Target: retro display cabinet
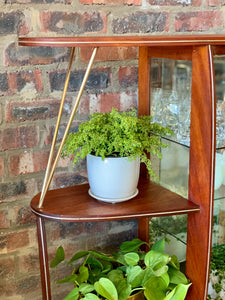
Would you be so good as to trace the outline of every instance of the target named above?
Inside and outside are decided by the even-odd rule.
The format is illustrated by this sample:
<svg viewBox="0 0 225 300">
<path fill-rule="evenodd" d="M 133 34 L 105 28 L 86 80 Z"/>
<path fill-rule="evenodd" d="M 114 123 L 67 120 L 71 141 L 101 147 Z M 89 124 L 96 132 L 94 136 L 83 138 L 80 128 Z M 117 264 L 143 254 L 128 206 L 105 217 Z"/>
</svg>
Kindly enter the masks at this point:
<svg viewBox="0 0 225 300">
<path fill-rule="evenodd" d="M 187 296 L 187 300 L 206 300 L 210 263 L 214 190 L 216 123 L 215 77 L 214 66 L 214 55 L 225 54 L 225 35 L 199 35 L 171 36 L 166 36 L 78 37 L 20 37 L 19 46 L 42 47 L 71 47 L 71 54 L 60 109 L 45 177 L 42 192 L 34 197 L 31 202 L 31 208 L 37 219 L 37 223 L 43 299 L 51 300 L 51 294 L 47 247 L 44 223 L 46 219 L 61 222 L 107 221 L 138 218 L 138 230 L 140 239 L 149 240 L 149 218 L 178 214 L 187 214 L 187 239 L 186 274 L 192 283 Z M 63 144 L 67 135 L 81 96 L 96 53 L 99 47 L 139 47 L 139 102 L 138 110 L 140 115 L 146 115 L 150 113 L 151 100 L 150 95 L 150 66 L 151 58 L 164 58 L 191 61 L 192 65 L 191 119 L 190 132 L 189 177 L 188 199 L 166 189 L 158 184 L 152 182 L 146 177 L 146 173 L 141 174 L 139 185 L 139 194 L 132 200 L 112 205 L 100 203 L 88 195 L 88 184 L 48 191 L 49 186 L 60 154 L 60 148 Z M 53 163 L 53 153 L 69 79 L 75 47 L 93 47 L 92 55 L 66 129 L 57 155 Z"/>
</svg>

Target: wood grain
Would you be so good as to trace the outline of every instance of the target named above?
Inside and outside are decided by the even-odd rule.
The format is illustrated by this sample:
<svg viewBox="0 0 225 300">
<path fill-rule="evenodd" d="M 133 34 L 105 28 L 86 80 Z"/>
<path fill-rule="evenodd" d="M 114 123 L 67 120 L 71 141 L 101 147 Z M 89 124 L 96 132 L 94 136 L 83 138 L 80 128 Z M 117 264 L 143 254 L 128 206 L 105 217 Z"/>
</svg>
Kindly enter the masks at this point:
<svg viewBox="0 0 225 300">
<path fill-rule="evenodd" d="M 128 201 L 115 204 L 104 203 L 93 198 L 88 194 L 89 185 L 87 184 L 49 191 L 47 192 L 43 208 L 38 208 L 39 194 L 34 197 L 31 202 L 32 211 L 38 216 L 57 221 L 71 222 L 90 221 L 102 221 L 126 219 L 145 217 L 162 216 L 174 214 L 181 214 L 200 211 L 198 205 L 166 189 L 155 183 L 143 178 L 139 183 L 139 194 L 134 198 Z"/>
</svg>

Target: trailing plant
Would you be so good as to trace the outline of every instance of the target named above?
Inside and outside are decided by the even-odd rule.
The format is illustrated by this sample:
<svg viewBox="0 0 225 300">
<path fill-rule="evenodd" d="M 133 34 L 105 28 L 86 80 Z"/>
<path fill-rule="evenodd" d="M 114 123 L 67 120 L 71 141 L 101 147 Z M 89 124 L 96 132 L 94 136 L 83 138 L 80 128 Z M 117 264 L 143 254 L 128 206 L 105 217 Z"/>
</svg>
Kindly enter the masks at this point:
<svg viewBox="0 0 225 300">
<path fill-rule="evenodd" d="M 166 128 L 156 123 L 152 123 L 152 116 L 141 116 L 137 117 L 137 113 L 135 109 L 132 109 L 131 111 L 119 113 L 117 109 L 113 108 L 111 112 L 105 113 L 93 113 L 88 121 L 80 124 L 78 132 L 70 133 L 65 142 L 62 153 L 62 157 L 74 155 L 74 165 L 80 158 L 84 159 L 87 154 L 91 154 L 102 157 L 103 160 L 106 157 L 127 157 L 131 160 L 137 159 L 135 158 L 140 156 L 140 161 L 146 164 L 148 172 L 156 178 L 151 166 L 151 161 L 149 157 L 149 153 L 155 154 L 159 158 L 161 158 L 161 147 L 166 147 L 168 146 L 161 142 L 161 136 L 170 135 L 174 133 L 168 128 Z"/>
<path fill-rule="evenodd" d="M 72 268 L 72 275 L 63 279 L 58 281 L 58 283 L 72 282 L 74 286 L 70 293 L 63 300 L 76 299 L 95 300 L 103 299 L 114 300 L 124 300 L 136 292 L 142 290 L 147 300 L 181 300 L 185 299 L 190 283 L 184 274 L 180 271 L 177 256 L 170 256 L 164 253 L 165 245 L 165 239 L 160 240 L 151 246 L 139 239 L 134 240 L 122 243 L 118 252 L 108 255 L 92 250 L 77 252 L 66 264 Z M 55 257 L 49 266 L 55 267 L 65 259 L 65 255 L 62 245 L 57 249 Z M 150 247 L 150 250 L 146 252 L 141 251 L 140 247 L 144 245 Z M 76 266 L 78 260 L 81 265 Z"/>
<path fill-rule="evenodd" d="M 210 275 L 210 283 L 213 290 L 209 290 L 208 300 L 210 299 L 221 300 L 225 299 L 225 244 L 224 244 L 212 248 L 211 256 Z M 214 295 L 213 298 L 210 294 Z"/>
</svg>

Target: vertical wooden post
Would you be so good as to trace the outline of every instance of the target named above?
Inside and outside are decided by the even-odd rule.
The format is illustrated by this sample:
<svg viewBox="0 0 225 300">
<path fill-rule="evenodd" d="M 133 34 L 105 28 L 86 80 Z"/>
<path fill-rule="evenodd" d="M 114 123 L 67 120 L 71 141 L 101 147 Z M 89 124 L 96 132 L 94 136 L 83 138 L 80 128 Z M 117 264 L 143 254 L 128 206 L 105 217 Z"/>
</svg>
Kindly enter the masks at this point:
<svg viewBox="0 0 225 300">
<path fill-rule="evenodd" d="M 210 264 L 211 242 L 213 211 L 214 188 L 215 144 L 215 105 L 214 72 L 212 52 L 210 46 L 200 46 L 194 48 L 192 59 L 192 93 L 191 116 L 191 130 L 190 159 L 189 182 L 189 199 L 200 205 L 200 213 L 188 215 L 187 259 L 186 266 L 186 274 L 193 283 L 188 294 L 188 299 L 193 300 L 207 300 L 209 270 Z"/>
<path fill-rule="evenodd" d="M 51 300 L 51 295 L 50 278 L 48 260 L 48 253 L 47 248 L 46 235 L 44 219 L 40 217 L 37 217 L 36 222 L 37 220 L 37 230 L 38 240 L 39 252 L 40 270 L 42 289 L 42 294 L 43 300 Z"/>
<path fill-rule="evenodd" d="M 139 94 L 138 109 L 139 115 L 149 115 L 150 113 L 150 80 L 150 70 L 149 51 L 149 47 L 139 47 Z M 148 242 L 149 240 L 149 219 L 148 217 L 138 218 L 138 235 L 140 239 L 145 241 Z M 147 177 L 147 171 L 145 166 L 141 166 L 141 176 L 143 177 Z"/>
</svg>

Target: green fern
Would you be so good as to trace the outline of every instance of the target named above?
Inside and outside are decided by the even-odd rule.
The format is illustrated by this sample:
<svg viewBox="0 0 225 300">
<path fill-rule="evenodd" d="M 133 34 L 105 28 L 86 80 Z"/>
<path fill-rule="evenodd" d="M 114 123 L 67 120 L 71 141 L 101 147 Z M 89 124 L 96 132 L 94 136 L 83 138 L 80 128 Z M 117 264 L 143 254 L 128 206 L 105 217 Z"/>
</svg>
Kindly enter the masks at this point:
<svg viewBox="0 0 225 300">
<path fill-rule="evenodd" d="M 117 109 L 113 108 L 111 112 L 105 113 L 93 113 L 88 121 L 80 124 L 78 132 L 72 133 L 69 134 L 65 142 L 62 153 L 62 157 L 74 155 L 74 165 L 81 159 L 84 159 L 87 154 L 93 154 L 97 156 L 101 156 L 103 160 L 106 157 L 127 157 L 133 161 L 136 157 L 140 157 L 140 161 L 145 164 L 150 175 L 156 178 L 151 166 L 151 161 L 148 155 L 151 153 L 162 159 L 160 148 L 168 146 L 161 142 L 161 136 L 170 135 L 174 133 L 168 128 L 166 128 L 156 123 L 152 123 L 152 119 L 151 116 L 143 116 L 137 117 L 137 113 L 135 109 L 132 109 L 131 111 L 119 113 Z"/>
</svg>

